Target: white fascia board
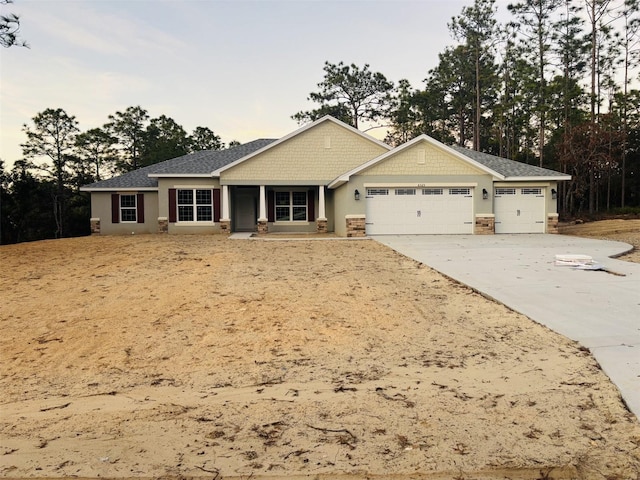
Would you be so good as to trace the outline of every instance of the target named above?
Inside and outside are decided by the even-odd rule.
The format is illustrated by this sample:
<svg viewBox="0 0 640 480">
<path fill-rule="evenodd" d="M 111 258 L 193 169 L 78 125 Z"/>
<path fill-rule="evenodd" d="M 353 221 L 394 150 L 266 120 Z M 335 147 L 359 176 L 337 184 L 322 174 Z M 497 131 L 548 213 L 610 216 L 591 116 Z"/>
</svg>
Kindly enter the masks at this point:
<svg viewBox="0 0 640 480">
<path fill-rule="evenodd" d="M 221 173 L 241 163 L 283 143 L 292 138 L 324 122 L 329 121 L 333 123 L 349 130 L 368 140 L 373 142 L 389 150 L 393 148 L 383 142 L 353 127 L 330 116 L 327 115 L 294 131 L 287 135 L 254 152 L 212 172 L 211 176 L 215 177 L 220 176 Z"/>
<path fill-rule="evenodd" d="M 556 176 L 540 176 L 518 177 L 503 177 L 505 182 L 538 182 L 561 181 L 569 181 L 572 177 L 569 175 L 560 175 Z"/>
<path fill-rule="evenodd" d="M 111 192 L 142 192 L 146 191 L 149 192 L 158 191 L 158 187 L 118 187 L 100 188 L 80 187 L 79 191 L 88 192 L 104 192 L 102 193 Z"/>
<path fill-rule="evenodd" d="M 464 161 L 489 174 L 498 179 L 505 179 L 506 177 L 498 172 L 497 172 L 465 155 L 432 138 L 427 136 L 427 141 L 453 155 L 459 159 Z"/>
<path fill-rule="evenodd" d="M 499 180 L 506 179 L 503 175 L 466 156 L 425 134 L 423 134 L 408 142 L 385 153 L 359 166 L 337 178 L 329 184 L 329 188 L 336 188 L 349 181 L 351 176 L 364 170 L 414 145 L 423 141 L 443 150 L 457 158 L 472 165 Z"/>
<path fill-rule="evenodd" d="M 150 178 L 211 178 L 211 173 L 187 174 L 181 174 L 161 173 L 163 174 L 156 173 L 152 173 L 147 176 Z"/>
</svg>

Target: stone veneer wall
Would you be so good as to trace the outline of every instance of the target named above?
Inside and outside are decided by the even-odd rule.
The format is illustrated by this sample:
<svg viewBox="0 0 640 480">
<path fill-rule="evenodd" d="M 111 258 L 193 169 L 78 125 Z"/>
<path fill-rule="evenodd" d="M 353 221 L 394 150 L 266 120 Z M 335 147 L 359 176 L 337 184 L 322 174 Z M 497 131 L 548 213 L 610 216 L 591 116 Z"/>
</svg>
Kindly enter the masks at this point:
<svg viewBox="0 0 640 480">
<path fill-rule="evenodd" d="M 328 221 L 327 219 L 317 219 L 316 222 L 316 229 L 317 233 L 327 233 L 328 229 L 327 225 Z"/>
<path fill-rule="evenodd" d="M 366 237 L 365 224 L 365 215 L 346 215 L 346 227 L 347 237 Z"/>
<path fill-rule="evenodd" d="M 91 218 L 90 221 L 90 231 L 92 235 L 98 235 L 101 233 L 100 218 Z"/>
<path fill-rule="evenodd" d="M 474 233 L 478 235 L 490 235 L 495 234 L 495 216 L 492 214 L 477 214 L 475 220 L 475 224 Z"/>
<path fill-rule="evenodd" d="M 546 233 L 551 234 L 558 234 L 559 232 L 558 228 L 559 216 L 557 213 L 549 213 L 547 219 L 547 229 Z"/>
<path fill-rule="evenodd" d="M 164 217 L 158 217 L 158 233 L 168 233 L 169 225 L 168 218 Z"/>
<path fill-rule="evenodd" d="M 268 233 L 268 223 L 267 221 L 259 220 L 258 223 L 258 234 L 264 234 Z"/>
<path fill-rule="evenodd" d="M 229 220 L 220 220 L 220 227 L 221 233 L 226 234 L 230 234 L 231 232 L 231 221 Z"/>
</svg>

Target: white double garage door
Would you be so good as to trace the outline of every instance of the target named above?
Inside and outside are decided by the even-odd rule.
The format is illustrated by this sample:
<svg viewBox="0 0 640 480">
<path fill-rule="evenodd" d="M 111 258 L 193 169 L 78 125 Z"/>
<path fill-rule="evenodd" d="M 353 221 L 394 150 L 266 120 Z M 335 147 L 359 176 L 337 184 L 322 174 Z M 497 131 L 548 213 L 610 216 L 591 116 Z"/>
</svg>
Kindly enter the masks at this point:
<svg viewBox="0 0 640 480">
<path fill-rule="evenodd" d="M 474 187 L 444 187 L 366 187 L 366 234 L 371 235 L 398 234 L 474 234 L 474 197 L 476 193 Z M 493 200 L 496 226 L 496 233 L 545 233 L 545 215 L 544 190 L 540 188 L 519 188 L 496 188 Z"/>
</svg>

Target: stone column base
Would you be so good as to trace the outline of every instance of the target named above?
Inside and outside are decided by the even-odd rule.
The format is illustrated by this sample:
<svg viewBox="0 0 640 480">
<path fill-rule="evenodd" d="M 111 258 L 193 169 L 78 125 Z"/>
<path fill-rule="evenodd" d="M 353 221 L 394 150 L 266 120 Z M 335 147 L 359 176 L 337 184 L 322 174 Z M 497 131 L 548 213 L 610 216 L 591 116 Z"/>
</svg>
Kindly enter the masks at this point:
<svg viewBox="0 0 640 480">
<path fill-rule="evenodd" d="M 264 234 L 268 233 L 268 221 L 264 220 L 258 220 L 257 231 L 258 229 L 258 234 Z"/>
<path fill-rule="evenodd" d="M 557 234 L 559 233 L 558 226 L 559 218 L 559 214 L 555 213 L 550 213 L 547 217 L 547 226 L 546 233 L 551 234 Z"/>
<path fill-rule="evenodd" d="M 221 233 L 226 234 L 230 234 L 231 232 L 231 228 L 230 230 L 231 225 L 231 221 L 226 219 L 224 220 L 219 220 Z"/>
<path fill-rule="evenodd" d="M 478 214 L 475 218 L 475 222 L 474 233 L 477 235 L 491 235 L 495 234 L 495 215 L 491 214 Z"/>
<path fill-rule="evenodd" d="M 346 215 L 346 227 L 347 237 L 366 237 L 365 220 L 365 215 Z"/>
<path fill-rule="evenodd" d="M 90 221 L 90 229 L 91 235 L 100 235 L 101 231 L 101 222 L 100 218 L 91 218 Z"/>
<path fill-rule="evenodd" d="M 320 218 L 316 220 L 316 223 L 317 233 L 327 233 L 328 229 L 327 225 L 328 221 L 326 218 Z"/>
<path fill-rule="evenodd" d="M 168 233 L 168 229 L 169 225 L 168 218 L 164 217 L 158 217 L 158 233 Z"/>
</svg>

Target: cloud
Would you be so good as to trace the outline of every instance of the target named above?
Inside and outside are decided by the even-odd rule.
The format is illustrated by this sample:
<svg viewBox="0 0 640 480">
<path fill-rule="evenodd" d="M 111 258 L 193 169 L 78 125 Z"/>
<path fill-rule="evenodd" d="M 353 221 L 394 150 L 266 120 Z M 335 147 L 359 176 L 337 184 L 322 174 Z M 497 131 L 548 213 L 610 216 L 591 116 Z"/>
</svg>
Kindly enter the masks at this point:
<svg viewBox="0 0 640 480">
<path fill-rule="evenodd" d="M 25 25 L 30 22 L 43 38 L 29 39 L 34 48 L 44 46 L 38 42 L 54 43 L 61 48 L 70 48 L 84 50 L 103 55 L 129 56 L 132 52 L 159 53 L 175 52 L 186 46 L 178 36 L 173 35 L 162 29 L 154 27 L 145 22 L 143 17 L 133 16 L 131 12 L 118 6 L 119 2 L 60 2 L 55 10 L 34 8 L 31 2 L 23 16 Z M 25 27 L 25 39 L 29 33 Z"/>
</svg>

